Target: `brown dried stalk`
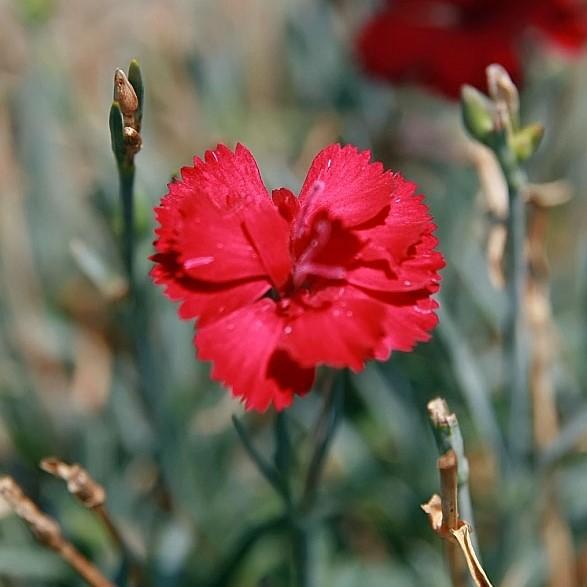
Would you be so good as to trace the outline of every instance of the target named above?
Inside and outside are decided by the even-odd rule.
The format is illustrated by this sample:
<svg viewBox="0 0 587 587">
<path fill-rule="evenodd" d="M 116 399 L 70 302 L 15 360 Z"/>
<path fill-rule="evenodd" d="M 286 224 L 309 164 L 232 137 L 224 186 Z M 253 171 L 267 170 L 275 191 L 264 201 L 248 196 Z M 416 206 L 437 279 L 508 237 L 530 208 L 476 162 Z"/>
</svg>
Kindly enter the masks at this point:
<svg viewBox="0 0 587 587">
<path fill-rule="evenodd" d="M 463 559 L 460 555 L 458 545 L 450 538 L 453 532 L 457 530 L 459 525 L 457 467 L 457 456 L 452 448 L 437 460 L 437 466 L 440 474 L 441 488 L 441 511 L 442 515 L 441 526 L 439 534 L 447 538 L 445 545 L 447 559 L 452 581 L 454 587 L 466 587 L 466 576 Z"/>
<path fill-rule="evenodd" d="M 528 323 L 533 342 L 531 353 L 530 370 L 530 390 L 533 409 L 534 433 L 534 445 L 541 451 L 558 436 L 559 425 L 554 386 L 552 379 L 552 368 L 556 352 L 557 331 L 552 316 L 549 288 L 549 271 L 545 248 L 545 240 L 548 218 L 548 208 L 564 202 L 569 198 L 559 189 L 540 189 L 537 185 L 530 194 L 529 203 L 530 212 L 529 217 L 528 242 L 529 270 L 526 294 L 526 304 L 528 308 Z M 564 586 L 573 587 L 577 584 L 574 568 L 574 554 L 572 538 L 568 525 L 562 516 L 557 502 L 555 488 L 551 477 L 547 477 L 545 485 L 541 533 L 550 569 L 548 585 L 552 587 Z"/>
<path fill-rule="evenodd" d="M 437 398 L 428 403 L 428 409 L 441 455 L 437 461 L 441 485 L 441 496 L 433 495 L 429 501 L 421 506 L 424 512 L 428 514 L 432 529 L 446 542 L 446 555 L 453 587 L 464 587 L 467 583 L 467 567 L 471 578 L 478 587 L 491 587 L 491 583 L 484 572 L 476 555 L 469 524 L 461 520 L 459 514 L 459 497 L 470 511 L 468 488 L 468 467 L 457 419 L 449 410 L 445 400 Z M 459 476 L 459 462 L 463 470 Z"/>
<path fill-rule="evenodd" d="M 68 541 L 64 538 L 57 522 L 39 510 L 35 503 L 30 500 L 22 491 L 20 487 L 10 476 L 0 477 L 0 495 L 14 512 L 18 516 L 27 524 L 36 540 L 42 545 L 54 551 L 67 563 L 92 587 L 115 587 L 112 583 L 106 579 L 96 567 L 89 561 Z"/>
<path fill-rule="evenodd" d="M 42 460 L 40 464 L 41 469 L 65 481 L 69 492 L 75 497 L 87 508 L 95 512 L 106 528 L 111 538 L 125 556 L 132 562 L 134 558 L 126 544 L 121 533 L 109 513 L 105 505 L 106 499 L 106 493 L 103 487 L 95 481 L 81 465 L 75 464 L 70 465 L 54 457 L 50 457 Z M 136 564 L 132 563 L 132 573 L 135 578 L 141 576 L 140 570 Z"/>
</svg>

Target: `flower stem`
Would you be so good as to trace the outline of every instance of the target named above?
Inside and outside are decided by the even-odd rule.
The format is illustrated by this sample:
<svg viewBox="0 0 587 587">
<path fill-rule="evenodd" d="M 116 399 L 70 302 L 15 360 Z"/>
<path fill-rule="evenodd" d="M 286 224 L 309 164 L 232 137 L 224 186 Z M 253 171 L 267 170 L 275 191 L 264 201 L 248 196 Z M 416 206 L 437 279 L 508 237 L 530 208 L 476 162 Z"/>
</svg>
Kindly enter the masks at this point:
<svg viewBox="0 0 587 587">
<path fill-rule="evenodd" d="M 291 532 L 293 559 L 293 587 L 313 587 L 312 575 L 310 569 L 311 567 L 309 557 L 309 534 L 306 527 L 293 523 Z"/>
<path fill-rule="evenodd" d="M 321 412 L 318 418 L 314 434 L 315 444 L 305 482 L 301 505 L 302 511 L 309 511 L 313 505 L 330 445 L 338 423 L 342 405 L 343 390 L 348 376 L 344 373 L 340 374 L 340 381 L 333 385 L 334 374 L 329 373 L 325 386 L 323 403 Z"/>
<path fill-rule="evenodd" d="M 122 206 L 123 225 L 122 240 L 122 249 L 123 259 L 128 281 L 129 289 L 132 297 L 134 290 L 134 277 L 133 273 L 134 261 L 134 190 L 135 168 L 134 163 L 123 163 L 118 166 L 120 195 Z"/>
<path fill-rule="evenodd" d="M 528 359 L 526 333 L 526 320 L 524 304 L 527 270 L 525 249 L 526 231 L 526 214 L 523 190 L 526 183 L 526 176 L 517 162 L 515 155 L 505 137 L 494 149 L 507 183 L 509 200 L 509 212 L 507 224 L 508 234 L 506 245 L 507 281 L 507 290 L 509 305 L 507 322 L 505 328 L 505 345 L 507 360 L 507 372 L 511 398 L 508 433 L 511 455 L 514 461 L 520 463 L 527 457 L 531 446 L 531 437 L 530 400 L 528 390 Z"/>
<path fill-rule="evenodd" d="M 292 458 L 291 445 L 288 422 L 287 413 L 282 411 L 277 413 L 275 419 L 275 444 L 274 465 L 282 480 L 282 486 L 287 503 L 291 503 L 291 493 L 289 476 Z"/>
<path fill-rule="evenodd" d="M 293 578 L 295 587 L 314 587 L 315 581 L 310 558 L 310 547 L 312 528 L 311 513 L 317 497 L 318 489 L 331 443 L 338 424 L 342 406 L 343 392 L 349 376 L 345 373 L 340 373 L 338 381 L 334 385 L 334 374 L 330 371 L 326 376 L 324 388 L 324 395 L 321 412 L 317 420 L 314 435 L 314 447 L 308 468 L 303 491 L 298 509 L 294 513 L 295 517 L 291 520 L 291 532 L 293 559 Z"/>
</svg>

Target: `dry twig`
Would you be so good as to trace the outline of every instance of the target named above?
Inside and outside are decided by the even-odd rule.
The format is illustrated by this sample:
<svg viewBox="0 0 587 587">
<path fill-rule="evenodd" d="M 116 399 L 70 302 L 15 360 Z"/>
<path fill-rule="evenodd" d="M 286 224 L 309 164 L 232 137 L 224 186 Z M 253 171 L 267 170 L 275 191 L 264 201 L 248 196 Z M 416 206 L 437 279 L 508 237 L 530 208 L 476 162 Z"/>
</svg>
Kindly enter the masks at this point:
<svg viewBox="0 0 587 587">
<path fill-rule="evenodd" d="M 463 563 L 466 562 L 471 578 L 478 587 L 491 587 L 491 583 L 483 570 L 476 554 L 470 531 L 470 525 L 460 519 L 459 512 L 459 498 L 467 504 L 467 508 L 470 509 L 470 500 L 468 490 L 468 468 L 458 422 L 455 415 L 450 412 L 444 399 L 438 398 L 428 403 L 429 416 L 432 422 L 441 455 L 437 462 L 441 484 L 441 496 L 433 495 L 428 503 L 422 505 L 423 511 L 428 514 L 432 529 L 446 541 L 446 554 L 453 587 L 461 587 L 467 584 L 466 568 Z M 459 475 L 459 463 L 463 471 Z"/>
<path fill-rule="evenodd" d="M 64 480 L 70 493 L 74 496 L 87 508 L 95 512 L 106 528 L 112 540 L 132 564 L 132 573 L 136 580 L 143 575 L 134 560 L 134 556 L 128 547 L 120 531 L 110 515 L 105 505 L 106 499 L 106 493 L 103 487 L 95 481 L 85 469 L 79 464 L 68 464 L 54 457 L 50 457 L 42 460 L 39 466 L 45 471 Z"/>
<path fill-rule="evenodd" d="M 54 551 L 67 563 L 92 587 L 115 587 L 112 583 L 106 579 L 96 567 L 88 560 L 68 541 L 64 538 L 57 522 L 39 510 L 35 503 L 30 500 L 22 491 L 19 485 L 10 476 L 0 477 L 0 495 L 14 512 L 18 516 L 27 524 L 37 541 L 42 545 Z"/>
</svg>

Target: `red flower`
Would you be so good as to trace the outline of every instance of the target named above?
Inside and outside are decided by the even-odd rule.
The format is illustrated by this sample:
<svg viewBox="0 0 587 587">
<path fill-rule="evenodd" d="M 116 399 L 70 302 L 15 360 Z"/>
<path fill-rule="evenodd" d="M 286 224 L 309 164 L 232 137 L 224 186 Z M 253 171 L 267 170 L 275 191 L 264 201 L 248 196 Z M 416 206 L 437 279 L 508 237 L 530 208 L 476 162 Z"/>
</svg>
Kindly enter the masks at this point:
<svg viewBox="0 0 587 587">
<path fill-rule="evenodd" d="M 570 51 L 579 49 L 587 39 L 587 7 L 583 0 L 388 0 L 386 7 L 362 28 L 358 41 L 359 57 L 366 70 L 379 77 L 395 82 L 417 82 L 450 98 L 457 98 L 464 83 L 483 89 L 485 85 L 485 68 L 492 63 L 502 64 L 518 84 L 521 79 L 520 42 L 526 32 L 535 30 L 554 45 Z"/>
<path fill-rule="evenodd" d="M 414 185 L 383 169 L 381 163 L 370 163 L 370 153 L 334 144 L 320 152 L 313 162 L 299 196 L 284 188 L 267 193 L 254 158 L 246 148 L 238 144 L 234 153 L 224 146 L 206 153 L 205 160 L 195 159 L 194 166 L 181 169 L 182 180 L 171 183 L 156 213 L 159 222 L 152 274 L 155 283 L 164 285 L 168 298 L 180 301 L 179 314 L 183 319 L 199 318 L 195 343 L 200 359 L 213 361 L 212 378 L 223 382 L 250 408 L 263 411 L 272 403 L 278 411 L 290 405 L 296 393 L 302 395 L 311 388 L 317 364 L 360 371 L 369 359 L 386 359 L 392 350 L 408 351 L 419 341 L 425 341 L 437 321 L 431 296 L 438 288 L 442 256 L 434 250 L 437 242 L 433 234 L 434 226 L 421 196 L 414 196 Z"/>
</svg>

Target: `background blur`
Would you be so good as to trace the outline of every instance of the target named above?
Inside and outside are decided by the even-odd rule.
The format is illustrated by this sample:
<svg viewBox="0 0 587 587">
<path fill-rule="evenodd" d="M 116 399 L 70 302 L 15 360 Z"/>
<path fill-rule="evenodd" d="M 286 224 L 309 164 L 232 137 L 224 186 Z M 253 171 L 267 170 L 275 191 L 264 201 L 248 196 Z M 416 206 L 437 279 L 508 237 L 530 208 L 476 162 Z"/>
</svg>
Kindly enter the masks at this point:
<svg viewBox="0 0 587 587">
<path fill-rule="evenodd" d="M 437 220 L 440 248 L 448 260 L 443 279 L 441 323 L 432 341 L 408 355 L 395 354 L 388 364 L 371 364 L 353 379 L 322 486 L 310 555 L 319 587 L 448 586 L 441 544 L 419 506 L 438 490 L 435 444 L 427 421 L 426 402 L 441 393 L 460 419 L 470 463 L 476 530 L 486 570 L 497 586 L 587 586 L 587 55 L 570 60 L 540 52 L 527 55 L 522 118 L 545 124 L 546 138 L 528 170 L 532 182 L 553 182 L 545 190 L 567 202 L 548 209 L 538 241 L 546 245 L 554 322 L 549 325 L 547 382 L 555 393 L 535 402 L 536 449 L 531 467 L 504 467 L 502 456 L 508 399 L 499 333 L 505 310 L 504 293 L 491 282 L 485 251 L 489 223 L 478 175 L 499 183 L 487 155 L 464 137 L 457 104 L 412 87 L 398 87 L 370 80 L 357 66 L 353 41 L 375 4 L 348 0 L 0 0 L 0 472 L 12 474 L 45 511 L 58 518 L 67 536 L 110 577 L 117 577 L 120 557 L 97 520 L 68 495 L 62 483 L 39 471 L 38 460 L 51 455 L 82 464 L 107 488 L 109 509 L 138 553 L 147 561 L 151 585 L 285 586 L 289 540 L 278 532 L 259 538 L 236 564 L 230 559 L 246 530 L 278 513 L 282 504 L 245 454 L 230 419 L 243 408 L 208 378 L 208 365 L 193 360 L 192 325 L 178 321 L 174 307 L 148 282 L 153 224 L 152 211 L 176 170 L 218 143 L 244 142 L 254 153 L 268 187 L 299 187 L 314 153 L 337 139 L 373 150 L 376 158 L 418 184 Z M 150 310 L 145 322 L 153 355 L 148 376 L 157 392 L 146 402 L 137 392 L 138 371 L 130 355 L 120 313 L 123 274 L 117 237 L 120 231 L 117 178 L 108 129 L 113 72 L 136 56 L 141 63 L 146 89 L 142 151 L 137 157 L 137 274 L 149 294 Z M 0 586 L 81 585 L 58 557 L 38 546 L 20 521 L 3 509 L 0 524 Z M 300 470 L 306 467 L 321 396 L 313 392 L 290 411 L 291 432 Z M 272 414 L 247 414 L 243 420 L 260 450 L 270 458 L 273 450 Z"/>
</svg>

